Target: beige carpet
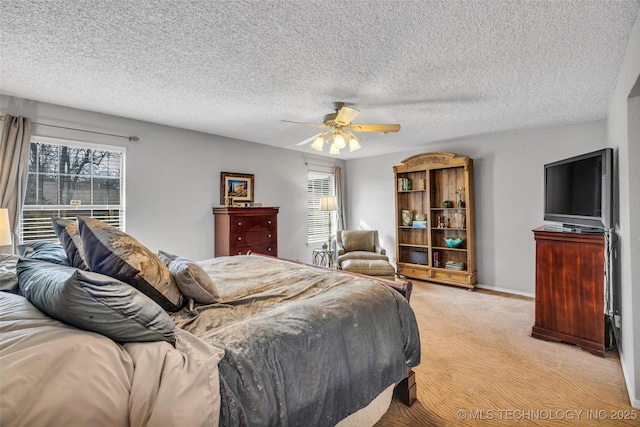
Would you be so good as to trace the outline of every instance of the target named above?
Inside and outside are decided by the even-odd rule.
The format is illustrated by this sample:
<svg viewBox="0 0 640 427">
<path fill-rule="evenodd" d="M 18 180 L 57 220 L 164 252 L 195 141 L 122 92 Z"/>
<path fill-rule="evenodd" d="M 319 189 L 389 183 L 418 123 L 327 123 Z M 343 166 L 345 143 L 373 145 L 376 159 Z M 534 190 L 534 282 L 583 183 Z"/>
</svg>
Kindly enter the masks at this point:
<svg viewBox="0 0 640 427">
<path fill-rule="evenodd" d="M 417 402 L 410 408 L 395 400 L 377 426 L 548 426 L 582 425 L 587 426 L 640 426 L 640 411 L 630 406 L 617 352 L 609 351 L 604 359 L 571 345 L 541 341 L 530 336 L 534 318 L 534 299 L 481 290 L 471 291 L 460 288 L 414 281 L 414 287 L 411 302 L 420 328 L 422 351 L 421 364 L 415 369 L 417 382 Z"/>
</svg>

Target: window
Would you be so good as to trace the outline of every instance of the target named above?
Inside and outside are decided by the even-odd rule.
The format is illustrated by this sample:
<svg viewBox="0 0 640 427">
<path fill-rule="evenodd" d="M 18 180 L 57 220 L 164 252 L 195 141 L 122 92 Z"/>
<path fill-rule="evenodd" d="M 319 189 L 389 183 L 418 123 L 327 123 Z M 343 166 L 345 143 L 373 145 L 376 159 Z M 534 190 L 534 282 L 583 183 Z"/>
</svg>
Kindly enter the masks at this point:
<svg viewBox="0 0 640 427">
<path fill-rule="evenodd" d="M 307 225 L 308 243 L 313 243 L 326 242 L 330 233 L 334 235 L 333 230 L 329 230 L 329 215 L 332 215 L 331 220 L 332 228 L 335 228 L 336 222 L 336 211 L 320 211 L 320 201 L 322 196 L 331 196 L 335 194 L 334 177 L 333 173 L 326 173 L 314 171 L 308 171 L 308 218 Z"/>
<path fill-rule="evenodd" d="M 125 149 L 120 147 L 109 147 L 34 136 L 31 140 L 30 148 L 27 190 L 20 220 L 19 243 L 37 240 L 52 240 L 56 239 L 51 223 L 51 218 L 58 217 L 73 219 L 78 216 L 92 216 L 124 230 L 124 175 Z"/>
</svg>

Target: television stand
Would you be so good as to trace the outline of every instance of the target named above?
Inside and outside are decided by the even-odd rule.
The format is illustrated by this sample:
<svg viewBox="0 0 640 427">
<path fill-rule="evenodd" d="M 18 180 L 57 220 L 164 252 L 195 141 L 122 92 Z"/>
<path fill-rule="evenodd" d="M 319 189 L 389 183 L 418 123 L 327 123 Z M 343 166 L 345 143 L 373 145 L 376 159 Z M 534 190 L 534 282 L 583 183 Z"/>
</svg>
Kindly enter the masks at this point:
<svg viewBox="0 0 640 427">
<path fill-rule="evenodd" d="M 533 230 L 536 243 L 536 281 L 535 304 L 535 323 L 532 329 L 532 337 L 552 341 L 559 341 L 574 344 L 596 355 L 604 356 L 605 348 L 605 324 L 604 299 L 605 267 L 605 241 L 603 233 L 596 234 L 579 232 L 551 231 L 545 225 Z"/>
</svg>

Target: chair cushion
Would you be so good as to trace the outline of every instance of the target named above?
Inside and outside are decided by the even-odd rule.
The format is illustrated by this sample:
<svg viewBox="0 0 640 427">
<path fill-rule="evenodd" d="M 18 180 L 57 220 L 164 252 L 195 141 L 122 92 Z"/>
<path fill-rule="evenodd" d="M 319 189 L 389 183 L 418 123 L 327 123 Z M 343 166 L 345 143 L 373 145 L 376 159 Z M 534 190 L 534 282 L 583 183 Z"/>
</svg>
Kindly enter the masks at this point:
<svg viewBox="0 0 640 427">
<path fill-rule="evenodd" d="M 351 259 L 342 263 L 342 270 L 362 274 L 373 276 L 395 276 L 395 269 L 391 264 L 383 260 L 373 260 Z"/>
<path fill-rule="evenodd" d="M 338 259 L 339 265 L 345 261 L 350 259 L 357 260 L 357 259 L 364 260 L 381 260 L 388 261 L 388 257 L 385 255 L 379 254 L 375 252 L 363 251 L 352 251 L 354 252 L 349 252 L 339 256 Z"/>
<path fill-rule="evenodd" d="M 341 233 L 342 242 L 345 252 L 361 251 L 375 252 L 374 232 L 370 230 L 343 230 Z"/>
</svg>

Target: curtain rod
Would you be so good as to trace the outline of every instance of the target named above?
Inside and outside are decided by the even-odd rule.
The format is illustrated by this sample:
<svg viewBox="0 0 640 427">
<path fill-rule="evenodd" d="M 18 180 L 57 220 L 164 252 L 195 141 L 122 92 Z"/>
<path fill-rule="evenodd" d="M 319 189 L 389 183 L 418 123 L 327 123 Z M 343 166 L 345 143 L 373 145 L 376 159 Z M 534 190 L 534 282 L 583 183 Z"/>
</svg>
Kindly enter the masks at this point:
<svg viewBox="0 0 640 427">
<path fill-rule="evenodd" d="M 318 164 L 310 163 L 305 161 L 305 165 L 317 166 L 319 167 L 334 168 L 335 166 L 336 165 L 331 166 Z"/>
<path fill-rule="evenodd" d="M 126 136 L 107 133 L 100 132 L 81 129 L 48 124 L 33 122 L 31 123 L 35 125 L 45 126 L 63 129 L 82 132 L 97 134 L 102 135 L 128 139 L 130 141 L 139 141 L 139 137 L 135 136 Z M 0 121 L 4 121 L 6 116 L 7 115 L 0 115 Z"/>
</svg>

